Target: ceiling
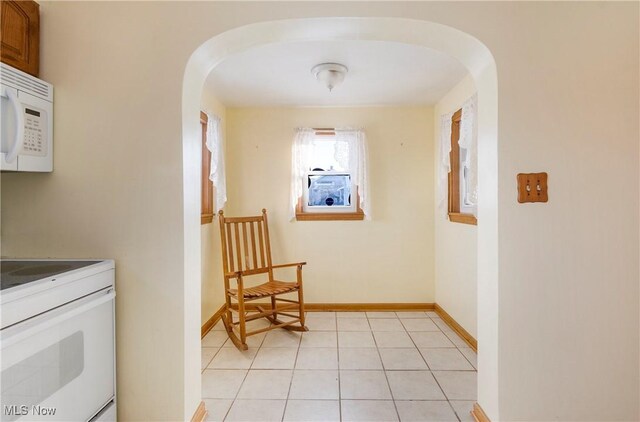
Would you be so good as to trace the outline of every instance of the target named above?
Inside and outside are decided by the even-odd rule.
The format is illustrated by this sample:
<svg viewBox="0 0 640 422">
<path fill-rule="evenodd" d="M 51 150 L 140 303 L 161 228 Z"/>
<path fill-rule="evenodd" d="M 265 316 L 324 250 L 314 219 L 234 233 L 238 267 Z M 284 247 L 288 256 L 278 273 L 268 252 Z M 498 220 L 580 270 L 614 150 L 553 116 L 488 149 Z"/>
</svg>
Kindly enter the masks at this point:
<svg viewBox="0 0 640 422">
<path fill-rule="evenodd" d="M 419 46 L 390 42 L 364 41 L 308 41 L 304 42 L 278 43 L 256 47 L 231 56 L 219 64 L 208 77 L 204 88 L 212 91 L 219 101 L 229 107 L 268 106 L 342 106 L 385 105 L 433 105 L 468 73 L 458 61 L 448 55 Z M 343 64 L 349 69 L 344 82 L 331 92 L 312 76 L 311 67 L 324 62 L 335 62 Z"/>
</svg>

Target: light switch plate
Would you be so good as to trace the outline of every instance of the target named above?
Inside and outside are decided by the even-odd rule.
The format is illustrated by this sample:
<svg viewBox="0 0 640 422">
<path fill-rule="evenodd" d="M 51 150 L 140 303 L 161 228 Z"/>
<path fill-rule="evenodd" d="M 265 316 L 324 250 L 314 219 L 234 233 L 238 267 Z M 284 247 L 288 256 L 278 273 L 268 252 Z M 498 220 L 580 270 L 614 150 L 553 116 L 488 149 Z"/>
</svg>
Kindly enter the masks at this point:
<svg viewBox="0 0 640 422">
<path fill-rule="evenodd" d="M 546 172 L 540 173 L 521 173 L 517 175 L 518 187 L 518 203 L 539 202 L 548 202 L 548 189 L 547 184 L 548 176 Z"/>
</svg>

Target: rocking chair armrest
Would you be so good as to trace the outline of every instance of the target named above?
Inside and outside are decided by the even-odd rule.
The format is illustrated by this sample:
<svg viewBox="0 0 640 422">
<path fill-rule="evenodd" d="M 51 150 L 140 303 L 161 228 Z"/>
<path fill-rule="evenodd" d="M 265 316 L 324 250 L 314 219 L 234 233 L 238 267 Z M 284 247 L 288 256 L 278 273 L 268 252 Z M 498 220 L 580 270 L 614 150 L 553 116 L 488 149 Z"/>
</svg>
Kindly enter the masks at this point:
<svg viewBox="0 0 640 422">
<path fill-rule="evenodd" d="M 265 273 L 267 269 L 262 269 L 258 270 L 254 270 L 234 271 L 225 273 L 224 276 L 228 278 L 236 278 L 258 274 Z M 295 263 L 277 265 L 274 265 L 271 267 L 272 269 L 289 267 L 300 267 L 307 264 L 305 262 L 299 262 Z"/>
<path fill-rule="evenodd" d="M 296 262 L 298 263 L 293 263 L 276 265 L 272 265 L 272 267 L 273 269 L 291 267 L 298 266 L 302 266 L 308 264 L 305 262 Z"/>
</svg>

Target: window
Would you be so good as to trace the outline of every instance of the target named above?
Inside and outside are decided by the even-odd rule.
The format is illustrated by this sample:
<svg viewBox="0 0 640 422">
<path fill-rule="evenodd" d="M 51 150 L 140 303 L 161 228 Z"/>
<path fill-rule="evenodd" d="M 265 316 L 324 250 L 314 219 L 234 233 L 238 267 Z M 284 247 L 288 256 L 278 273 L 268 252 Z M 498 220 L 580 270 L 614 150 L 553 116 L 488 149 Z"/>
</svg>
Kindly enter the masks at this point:
<svg viewBox="0 0 640 422">
<path fill-rule="evenodd" d="M 207 146 L 208 118 L 207 114 L 201 111 L 200 114 L 201 132 L 202 144 L 202 155 L 201 178 L 201 224 L 207 224 L 212 222 L 213 218 L 213 183 L 209 178 L 211 167 L 211 153 Z"/>
<path fill-rule="evenodd" d="M 475 195 L 470 167 L 471 157 L 471 150 L 460 146 L 461 123 L 463 110 L 460 109 L 453 114 L 451 121 L 451 133 L 450 169 L 448 177 L 448 215 L 450 221 L 467 224 L 477 225 L 477 219 L 473 213 L 475 209 L 474 196 Z"/>
<path fill-rule="evenodd" d="M 365 190 L 365 141 L 363 132 L 353 130 L 337 131 L 333 129 L 299 129 L 293 144 L 292 199 L 292 213 L 294 218 L 298 220 L 363 220 L 365 216 L 364 206 L 366 197 Z"/>
<path fill-rule="evenodd" d="M 308 170 L 305 174 L 306 186 L 302 200 L 302 211 L 306 213 L 333 213 L 356 212 L 355 201 L 351 201 L 351 194 L 356 191 L 350 171 L 336 159 L 336 145 L 335 132 L 316 132 L 316 136 L 312 143 L 312 150 Z"/>
</svg>

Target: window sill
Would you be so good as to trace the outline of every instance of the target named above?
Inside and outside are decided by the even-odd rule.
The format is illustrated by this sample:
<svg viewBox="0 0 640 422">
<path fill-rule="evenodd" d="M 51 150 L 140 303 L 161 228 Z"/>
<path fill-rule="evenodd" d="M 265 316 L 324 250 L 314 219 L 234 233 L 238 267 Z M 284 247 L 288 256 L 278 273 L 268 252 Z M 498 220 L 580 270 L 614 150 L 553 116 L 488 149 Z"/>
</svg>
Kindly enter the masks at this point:
<svg viewBox="0 0 640 422">
<path fill-rule="evenodd" d="M 201 214 L 201 225 L 212 223 L 213 219 L 213 214 Z"/>
<path fill-rule="evenodd" d="M 349 221 L 364 220 L 364 213 L 361 211 L 357 212 L 341 213 L 304 213 L 296 212 L 296 220 L 299 221 Z"/>
<path fill-rule="evenodd" d="M 476 225 L 477 227 L 477 218 L 472 214 L 454 213 L 450 212 L 449 215 L 449 220 L 452 222 L 465 224 L 472 225 Z"/>
</svg>

